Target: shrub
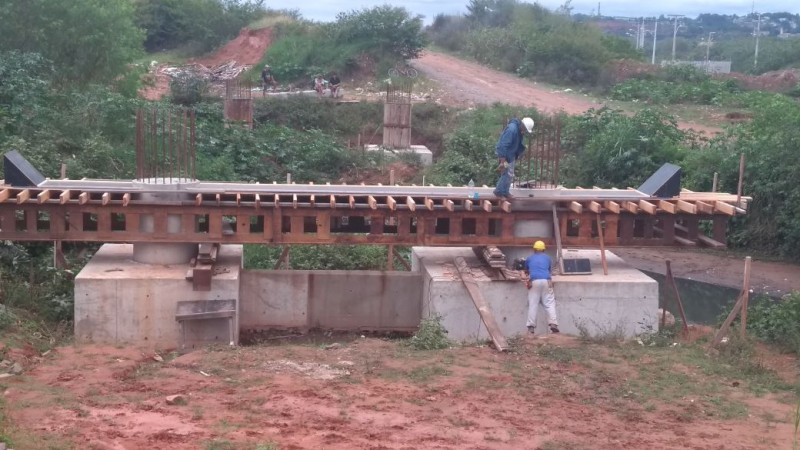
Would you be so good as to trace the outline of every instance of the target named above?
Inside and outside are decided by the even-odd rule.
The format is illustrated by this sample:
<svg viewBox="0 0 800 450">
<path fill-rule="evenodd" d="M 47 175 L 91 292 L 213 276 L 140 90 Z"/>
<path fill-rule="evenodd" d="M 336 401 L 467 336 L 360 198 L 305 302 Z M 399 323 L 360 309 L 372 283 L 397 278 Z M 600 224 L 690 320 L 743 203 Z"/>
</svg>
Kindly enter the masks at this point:
<svg viewBox="0 0 800 450">
<path fill-rule="evenodd" d="M 793 352 L 800 354 L 800 292 L 794 292 L 785 296 L 780 300 L 774 300 L 770 298 L 757 298 L 748 312 L 748 318 L 747 329 L 756 336 L 764 340 L 778 345 Z"/>
<path fill-rule="evenodd" d="M 422 320 L 418 331 L 413 335 L 409 341 L 409 345 L 416 350 L 430 350 L 445 349 L 450 347 L 451 343 L 447 337 L 447 332 L 441 324 L 441 317 L 437 315 Z"/>
<path fill-rule="evenodd" d="M 208 92 L 209 84 L 207 80 L 199 76 L 186 72 L 174 77 L 170 80 L 170 98 L 173 103 L 185 106 L 191 106 L 201 101 Z"/>
</svg>

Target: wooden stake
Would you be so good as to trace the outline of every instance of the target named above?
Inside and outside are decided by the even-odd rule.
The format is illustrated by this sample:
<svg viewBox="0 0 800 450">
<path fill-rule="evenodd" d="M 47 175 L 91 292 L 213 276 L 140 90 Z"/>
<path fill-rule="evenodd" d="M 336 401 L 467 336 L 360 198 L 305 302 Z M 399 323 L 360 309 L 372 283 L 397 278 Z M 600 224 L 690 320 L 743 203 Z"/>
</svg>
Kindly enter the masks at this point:
<svg viewBox="0 0 800 450">
<path fill-rule="evenodd" d="M 748 255 L 745 259 L 743 288 L 741 296 L 742 296 L 741 325 L 741 335 L 742 337 L 746 336 L 746 329 L 749 298 L 750 286 L 750 275 L 752 258 Z"/>
<path fill-rule="evenodd" d="M 740 156 L 739 179 L 737 189 L 737 199 L 736 206 L 741 208 L 741 200 L 743 184 L 743 180 L 745 164 L 745 156 L 743 152 Z"/>
<path fill-rule="evenodd" d="M 602 227 L 601 218 L 601 214 L 596 214 L 597 229 L 598 235 L 601 253 L 601 261 L 604 274 L 606 277 L 608 274 L 608 267 L 607 263 L 605 247 L 604 242 L 604 232 Z"/>
<path fill-rule="evenodd" d="M 686 317 L 685 312 L 680 295 L 671 270 L 671 261 L 666 259 L 666 279 L 670 284 L 673 291 L 676 304 L 677 304 L 680 316 L 683 323 L 683 330 L 684 336 L 688 336 L 688 323 Z"/>
<path fill-rule="evenodd" d="M 561 240 L 559 223 L 558 221 L 556 207 L 554 203 L 552 207 L 553 223 L 553 230 L 556 242 L 557 250 L 557 261 L 559 266 L 560 274 L 564 275 L 564 265 L 563 261 Z"/>
<path fill-rule="evenodd" d="M 712 187 L 712 192 L 717 192 L 718 184 L 718 180 L 719 176 L 718 172 L 714 172 L 713 176 Z"/>
<path fill-rule="evenodd" d="M 477 309 L 482 320 L 493 343 L 497 350 L 504 351 L 508 348 L 508 344 L 499 327 L 492 313 L 488 303 L 483 295 L 466 262 L 463 257 L 455 257 L 455 264 L 458 272 L 473 302 Z"/>
<path fill-rule="evenodd" d="M 711 342 L 710 347 L 716 347 L 720 343 L 724 335 L 729 328 L 732 322 L 738 314 L 742 306 L 743 297 L 740 295 L 731 311 L 724 322 L 720 328 L 715 334 Z"/>
</svg>

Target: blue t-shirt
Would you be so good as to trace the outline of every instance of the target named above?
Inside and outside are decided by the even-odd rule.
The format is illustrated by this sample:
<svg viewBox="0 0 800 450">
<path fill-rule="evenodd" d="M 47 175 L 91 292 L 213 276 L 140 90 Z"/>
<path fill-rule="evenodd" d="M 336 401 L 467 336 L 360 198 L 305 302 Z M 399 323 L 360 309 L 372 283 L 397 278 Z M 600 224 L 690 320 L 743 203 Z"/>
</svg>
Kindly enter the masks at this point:
<svg viewBox="0 0 800 450">
<path fill-rule="evenodd" d="M 527 258 L 525 262 L 526 269 L 529 274 L 530 280 L 551 280 L 551 275 L 550 271 L 551 267 L 551 259 L 545 252 L 536 252 Z"/>
</svg>

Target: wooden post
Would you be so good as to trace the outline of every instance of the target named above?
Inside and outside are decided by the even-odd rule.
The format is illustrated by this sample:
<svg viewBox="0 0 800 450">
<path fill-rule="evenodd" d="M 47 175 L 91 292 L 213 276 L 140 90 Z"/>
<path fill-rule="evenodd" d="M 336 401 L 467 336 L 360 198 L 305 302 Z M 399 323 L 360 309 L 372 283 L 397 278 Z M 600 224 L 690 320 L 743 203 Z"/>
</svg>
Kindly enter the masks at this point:
<svg viewBox="0 0 800 450">
<path fill-rule="evenodd" d="M 287 173 L 287 179 L 286 184 L 291 184 L 291 173 Z"/>
<path fill-rule="evenodd" d="M 719 176 L 718 172 L 714 172 L 713 176 L 712 187 L 712 192 L 717 192 L 718 184 L 718 180 Z"/>
<path fill-rule="evenodd" d="M 671 270 L 671 261 L 666 259 L 666 279 L 670 284 L 672 288 L 675 298 L 676 303 L 683 323 L 683 330 L 684 336 L 688 335 L 688 323 L 686 317 L 685 312 L 680 295 Z M 665 311 L 663 315 L 665 316 Z M 666 308 L 663 309 L 666 311 Z M 663 319 L 662 324 L 663 326 Z"/>
<path fill-rule="evenodd" d="M 601 221 L 601 214 L 596 214 L 597 229 L 598 235 L 601 253 L 601 261 L 603 269 L 604 275 L 607 276 L 608 274 L 608 266 L 606 256 L 604 241 L 604 234 Z"/>
<path fill-rule="evenodd" d="M 715 334 L 711 342 L 710 346 L 713 347 L 717 346 L 721 341 L 725 333 L 729 328 L 732 322 L 740 310 L 742 306 L 743 297 L 740 295 L 731 311 L 724 322 L 720 328 Z"/>
<path fill-rule="evenodd" d="M 66 260 L 63 253 L 63 248 L 61 239 L 54 242 L 54 267 L 57 269 L 64 269 L 66 266 Z"/>
<path fill-rule="evenodd" d="M 743 184 L 743 180 L 745 164 L 745 156 L 743 152 L 740 156 L 739 179 L 737 189 L 737 199 L 736 206 L 741 208 L 741 200 Z"/>
<path fill-rule="evenodd" d="M 60 169 L 60 173 L 61 179 L 66 179 L 66 174 L 67 166 L 65 163 L 61 163 Z"/>
<path fill-rule="evenodd" d="M 749 300 L 750 284 L 750 275 L 752 258 L 748 255 L 745 259 L 743 288 L 741 296 L 742 298 L 741 321 L 741 335 L 742 337 L 746 336 L 747 312 Z"/>
<path fill-rule="evenodd" d="M 395 171 L 394 169 L 390 169 L 389 183 L 391 187 L 395 185 Z"/>
<path fill-rule="evenodd" d="M 559 274 L 564 275 L 564 269 L 562 253 L 561 237 L 560 234 L 561 232 L 557 215 L 556 208 L 555 204 L 553 204 L 552 209 L 554 230 L 553 230 L 557 248 L 557 261 L 559 269 Z"/>
</svg>

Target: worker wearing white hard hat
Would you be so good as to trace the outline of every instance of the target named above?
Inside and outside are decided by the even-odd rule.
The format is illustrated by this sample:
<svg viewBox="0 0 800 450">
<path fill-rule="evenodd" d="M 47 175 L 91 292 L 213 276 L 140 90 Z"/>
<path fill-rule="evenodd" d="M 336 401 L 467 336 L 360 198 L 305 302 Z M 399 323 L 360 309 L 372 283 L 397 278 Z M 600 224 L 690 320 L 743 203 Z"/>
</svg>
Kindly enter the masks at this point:
<svg viewBox="0 0 800 450">
<path fill-rule="evenodd" d="M 545 252 L 546 247 L 543 241 L 539 240 L 533 244 L 534 253 L 525 260 L 525 272 L 527 276 L 526 285 L 528 289 L 528 314 L 526 322 L 527 328 L 530 334 L 535 334 L 535 329 L 539 304 L 541 303 L 545 310 L 550 331 L 554 333 L 559 333 L 551 274 L 552 263 L 550 258 Z"/>
<path fill-rule="evenodd" d="M 494 192 L 495 196 L 508 199 L 512 198 L 510 191 L 511 184 L 514 176 L 514 168 L 516 160 L 521 156 L 525 149 L 523 142 L 524 133 L 531 134 L 534 127 L 534 121 L 530 117 L 526 117 L 520 120 L 515 118 L 511 120 L 503 131 L 495 149 L 499 162 L 498 171 L 502 172 Z"/>
</svg>

